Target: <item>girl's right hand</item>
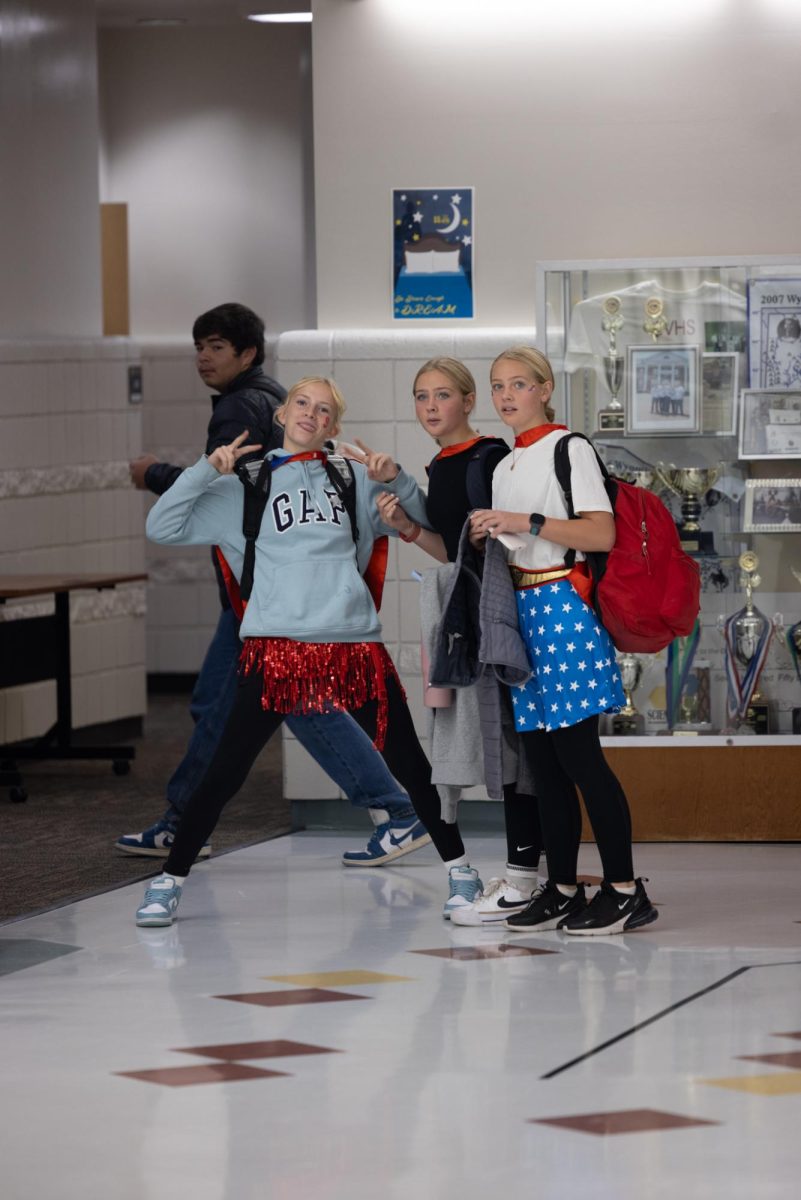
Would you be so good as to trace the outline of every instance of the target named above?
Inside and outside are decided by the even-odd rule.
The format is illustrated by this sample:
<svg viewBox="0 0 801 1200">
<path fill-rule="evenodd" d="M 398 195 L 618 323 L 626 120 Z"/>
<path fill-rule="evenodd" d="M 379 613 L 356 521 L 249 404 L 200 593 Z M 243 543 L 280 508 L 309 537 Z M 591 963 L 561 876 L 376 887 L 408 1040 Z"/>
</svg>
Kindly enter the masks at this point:
<svg viewBox="0 0 801 1200">
<path fill-rule="evenodd" d="M 249 431 L 245 430 L 228 445 L 217 447 L 208 458 L 209 463 L 221 474 L 234 474 L 236 464 L 239 458 L 261 449 L 261 444 L 242 444 L 249 435 Z"/>
</svg>

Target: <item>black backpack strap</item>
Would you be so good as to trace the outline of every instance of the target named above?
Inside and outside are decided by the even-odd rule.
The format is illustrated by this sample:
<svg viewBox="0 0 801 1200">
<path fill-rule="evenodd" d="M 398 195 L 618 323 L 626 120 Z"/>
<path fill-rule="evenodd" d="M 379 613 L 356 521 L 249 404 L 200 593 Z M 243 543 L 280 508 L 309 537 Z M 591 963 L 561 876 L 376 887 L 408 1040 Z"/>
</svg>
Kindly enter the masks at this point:
<svg viewBox="0 0 801 1200">
<path fill-rule="evenodd" d="M 350 522 L 351 530 L 354 543 L 358 543 L 359 533 L 356 514 L 356 496 L 355 479 L 351 466 L 347 459 L 341 456 L 334 456 L 330 455 L 325 459 L 324 467 L 329 480 L 345 510 Z"/>
<path fill-rule="evenodd" d="M 245 547 L 243 567 L 240 582 L 240 594 L 243 601 L 248 601 L 252 590 L 255 561 L 255 546 L 265 509 L 270 495 L 272 475 L 272 468 L 269 458 L 258 461 L 246 463 L 240 461 L 235 468 L 244 489 L 244 497 L 242 530 L 245 538 Z"/>
<path fill-rule="evenodd" d="M 487 481 L 486 462 L 489 454 L 498 449 L 499 443 L 498 439 L 492 438 L 486 438 L 477 442 L 468 460 L 465 479 L 469 510 L 492 508 L 491 484 L 488 490 Z"/>
<path fill-rule="evenodd" d="M 569 519 L 576 518 L 572 495 L 571 466 L 569 454 L 569 442 L 576 437 L 587 442 L 592 446 L 600 470 L 604 480 L 604 484 L 614 510 L 617 488 L 616 482 L 610 475 L 608 469 L 590 440 L 583 434 L 574 432 L 567 434 L 558 441 L 554 454 L 554 467 L 557 480 L 564 494 Z M 564 557 L 565 565 L 572 570 L 575 562 L 575 549 L 567 549 Z"/>
</svg>

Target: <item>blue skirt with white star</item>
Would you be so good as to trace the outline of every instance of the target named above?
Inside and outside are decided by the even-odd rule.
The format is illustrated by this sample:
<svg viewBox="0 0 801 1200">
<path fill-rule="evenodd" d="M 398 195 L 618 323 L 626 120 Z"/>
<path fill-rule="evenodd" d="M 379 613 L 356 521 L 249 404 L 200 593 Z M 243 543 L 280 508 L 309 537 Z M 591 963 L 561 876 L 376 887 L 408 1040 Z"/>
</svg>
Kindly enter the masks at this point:
<svg viewBox="0 0 801 1200">
<path fill-rule="evenodd" d="M 596 714 L 617 712 L 626 702 L 611 640 L 592 609 L 582 600 L 566 578 L 553 583 L 516 591 L 519 621 L 533 674 L 527 683 L 510 691 L 518 731 L 537 730 L 550 731 L 572 725 Z"/>
</svg>

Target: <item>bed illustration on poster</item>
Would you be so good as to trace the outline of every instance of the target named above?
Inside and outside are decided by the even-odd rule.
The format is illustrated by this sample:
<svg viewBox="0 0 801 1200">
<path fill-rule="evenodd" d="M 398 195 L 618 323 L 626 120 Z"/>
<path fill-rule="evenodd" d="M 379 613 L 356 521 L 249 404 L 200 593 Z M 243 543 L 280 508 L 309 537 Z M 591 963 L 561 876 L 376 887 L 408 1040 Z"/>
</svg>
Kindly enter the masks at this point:
<svg viewBox="0 0 801 1200">
<path fill-rule="evenodd" d="M 437 319 L 472 318 L 474 314 L 473 293 L 473 188 L 443 188 L 393 189 L 393 314 L 396 319 Z"/>
</svg>

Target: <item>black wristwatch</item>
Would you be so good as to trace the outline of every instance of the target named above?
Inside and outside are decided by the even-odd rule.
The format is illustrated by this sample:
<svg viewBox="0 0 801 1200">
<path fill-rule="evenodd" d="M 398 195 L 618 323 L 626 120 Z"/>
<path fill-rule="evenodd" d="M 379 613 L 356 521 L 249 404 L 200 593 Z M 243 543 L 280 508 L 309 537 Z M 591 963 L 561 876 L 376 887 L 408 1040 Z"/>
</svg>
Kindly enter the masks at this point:
<svg viewBox="0 0 801 1200">
<path fill-rule="evenodd" d="M 531 513 L 529 516 L 529 531 L 530 535 L 535 537 L 539 535 L 545 520 L 546 519 L 544 515 L 539 513 Z"/>
</svg>

